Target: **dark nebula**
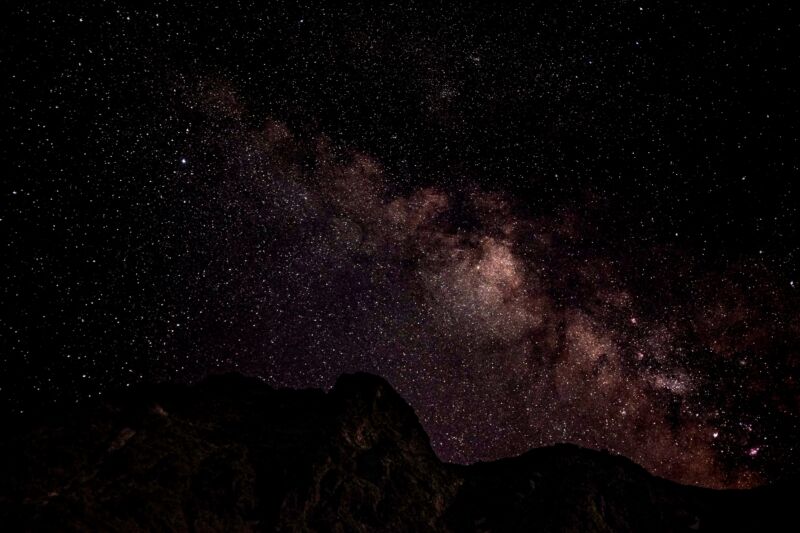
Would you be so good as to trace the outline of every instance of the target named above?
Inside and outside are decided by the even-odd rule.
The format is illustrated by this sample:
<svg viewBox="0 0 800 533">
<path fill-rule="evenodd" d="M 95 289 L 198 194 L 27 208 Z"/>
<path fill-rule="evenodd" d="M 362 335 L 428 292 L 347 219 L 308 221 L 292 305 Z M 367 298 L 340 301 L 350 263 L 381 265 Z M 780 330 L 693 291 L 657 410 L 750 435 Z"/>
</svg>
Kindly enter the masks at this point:
<svg viewBox="0 0 800 533">
<path fill-rule="evenodd" d="M 141 381 L 194 381 L 210 373 L 237 370 L 280 387 L 328 387 L 342 372 L 367 371 L 383 376 L 414 406 L 442 459 L 466 463 L 518 454 L 532 447 L 565 441 L 625 455 L 662 477 L 710 486 L 749 487 L 796 475 L 800 464 L 800 343 L 797 192 L 800 58 L 794 50 L 800 30 L 791 2 L 708 8 L 688 2 L 541 2 L 523 10 L 485 7 L 429 8 L 426 3 L 337 9 L 321 4 L 160 4 L 145 11 L 115 2 L 27 2 L 5 9 L 2 58 L 7 106 L 0 232 L 3 236 L 0 398 L 4 412 L 19 416 L 57 402 L 80 402 Z"/>
</svg>

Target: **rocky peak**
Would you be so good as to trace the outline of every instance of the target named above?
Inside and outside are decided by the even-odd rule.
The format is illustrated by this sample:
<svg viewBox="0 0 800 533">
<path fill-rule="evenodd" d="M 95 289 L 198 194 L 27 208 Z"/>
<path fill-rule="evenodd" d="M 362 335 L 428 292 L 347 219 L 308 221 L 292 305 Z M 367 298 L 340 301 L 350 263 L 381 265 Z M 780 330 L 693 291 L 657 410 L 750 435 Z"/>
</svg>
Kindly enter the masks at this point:
<svg viewBox="0 0 800 533">
<path fill-rule="evenodd" d="M 165 385 L 145 387 L 112 397 L 103 403 L 66 410 L 2 435 L 0 444 L 0 525 L 4 530 L 207 531 L 588 531 L 793 531 L 799 523 L 792 513 L 797 494 L 794 483 L 751 491 L 714 491 L 681 486 L 655 477 L 625 458 L 565 445 L 533 450 L 519 457 L 467 466 L 439 462 L 411 406 L 382 378 L 360 373 L 342 376 L 328 394 L 318 390 L 276 390 L 255 379 L 236 375 L 216 376 L 194 386 Z"/>
</svg>

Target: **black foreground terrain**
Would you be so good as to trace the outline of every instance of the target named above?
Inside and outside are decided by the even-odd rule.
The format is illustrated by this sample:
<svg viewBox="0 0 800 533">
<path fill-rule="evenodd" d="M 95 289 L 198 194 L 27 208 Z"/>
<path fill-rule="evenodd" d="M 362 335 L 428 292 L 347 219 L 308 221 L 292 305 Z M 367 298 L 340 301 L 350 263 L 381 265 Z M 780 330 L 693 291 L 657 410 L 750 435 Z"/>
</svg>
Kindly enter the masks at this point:
<svg viewBox="0 0 800 533">
<path fill-rule="evenodd" d="M 237 375 L 218 376 L 191 387 L 171 385 L 142 388 L 95 406 L 56 413 L 48 420 L 22 426 L 8 423 L 0 439 L 0 528 L 4 531 L 417 531 L 800 531 L 798 491 L 793 484 L 742 491 L 719 491 L 683 486 L 655 477 L 625 458 L 565 445 L 533 450 L 519 457 L 466 466 L 441 463 L 413 411 L 385 380 L 367 374 L 343 375 L 329 394 L 318 390 L 275 390 L 259 381 Z"/>
</svg>

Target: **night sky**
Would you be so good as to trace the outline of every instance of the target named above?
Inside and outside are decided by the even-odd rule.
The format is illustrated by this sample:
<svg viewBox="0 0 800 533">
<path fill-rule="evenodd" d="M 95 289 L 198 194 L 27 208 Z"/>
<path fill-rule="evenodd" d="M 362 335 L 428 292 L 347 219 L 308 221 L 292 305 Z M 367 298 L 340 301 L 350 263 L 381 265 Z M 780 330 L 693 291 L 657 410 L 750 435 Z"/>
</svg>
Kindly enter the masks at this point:
<svg viewBox="0 0 800 533">
<path fill-rule="evenodd" d="M 382 375 L 413 405 L 442 460 L 468 463 L 519 454 L 530 448 L 564 441 L 623 454 L 664 478 L 716 487 L 751 487 L 800 473 L 800 85 L 800 25 L 793 2 L 755 2 L 749 7 L 710 6 L 689 1 L 542 1 L 526 8 L 443 6 L 428 2 L 339 8 L 309 3 L 246 2 L 160 3 L 147 10 L 119 2 L 20 2 L 2 7 L 3 138 L 0 201 L 0 408 L 5 415 L 27 416 L 53 406 L 96 401 L 102 394 L 151 381 L 193 382 L 211 373 L 237 370 L 279 387 L 330 387 L 341 373 L 362 370 Z"/>
</svg>

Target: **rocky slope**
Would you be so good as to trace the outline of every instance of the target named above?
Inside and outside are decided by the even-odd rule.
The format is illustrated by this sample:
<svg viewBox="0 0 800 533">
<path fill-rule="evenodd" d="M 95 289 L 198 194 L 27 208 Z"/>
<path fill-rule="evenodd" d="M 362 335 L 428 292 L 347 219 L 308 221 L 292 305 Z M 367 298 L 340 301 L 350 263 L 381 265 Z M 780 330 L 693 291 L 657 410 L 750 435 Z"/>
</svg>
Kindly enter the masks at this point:
<svg viewBox="0 0 800 533">
<path fill-rule="evenodd" d="M 258 381 L 237 375 L 217 376 L 191 388 L 173 385 L 141 388 L 90 408 L 68 410 L 15 427 L 8 422 L 0 439 L 0 529 L 12 531 L 579 531 L 800 531 L 793 505 L 800 501 L 795 486 L 771 487 L 749 491 L 717 491 L 685 487 L 654 477 L 627 459 L 565 445 L 533 450 L 519 457 L 468 466 L 440 463 L 412 409 L 383 379 L 365 374 L 343 375 L 329 394 L 316 390 L 275 390 Z"/>
</svg>

